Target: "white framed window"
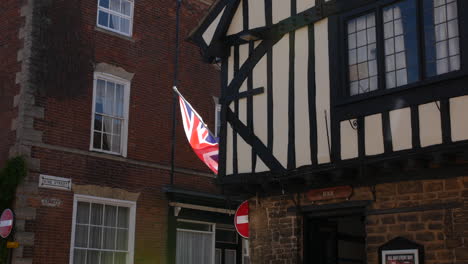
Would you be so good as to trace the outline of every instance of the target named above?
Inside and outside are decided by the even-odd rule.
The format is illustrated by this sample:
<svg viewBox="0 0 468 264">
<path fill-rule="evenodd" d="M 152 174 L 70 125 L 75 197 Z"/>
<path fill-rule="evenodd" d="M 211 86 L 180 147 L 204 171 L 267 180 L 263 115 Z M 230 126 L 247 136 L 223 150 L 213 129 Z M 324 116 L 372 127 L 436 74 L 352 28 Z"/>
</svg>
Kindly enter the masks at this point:
<svg viewBox="0 0 468 264">
<path fill-rule="evenodd" d="M 104 73 L 95 73 L 94 78 L 93 98 L 91 132 L 91 139 L 90 150 L 126 156 L 127 152 L 128 113 L 130 88 L 130 82 L 126 80 Z"/>
<path fill-rule="evenodd" d="M 215 262 L 215 224 L 211 223 L 187 220 L 178 220 L 177 225 L 177 235 L 176 258 L 176 263 L 179 264 L 193 263 L 214 264 Z"/>
<path fill-rule="evenodd" d="M 135 202 L 103 198 L 81 195 L 75 195 L 74 201 L 72 234 L 70 252 L 70 264 L 132 264 L 134 252 L 135 216 L 136 206 Z"/>
<path fill-rule="evenodd" d="M 97 22 L 97 26 L 126 36 L 131 36 L 132 34 L 133 19 L 134 1 L 132 0 L 98 0 Z"/>
</svg>

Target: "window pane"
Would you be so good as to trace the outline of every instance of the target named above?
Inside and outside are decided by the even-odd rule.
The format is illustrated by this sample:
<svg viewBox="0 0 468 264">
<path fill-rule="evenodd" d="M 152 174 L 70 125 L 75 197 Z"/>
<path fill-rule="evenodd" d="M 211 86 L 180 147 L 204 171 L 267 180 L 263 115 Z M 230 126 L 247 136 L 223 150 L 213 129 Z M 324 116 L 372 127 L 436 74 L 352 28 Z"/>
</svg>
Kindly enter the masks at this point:
<svg viewBox="0 0 468 264">
<path fill-rule="evenodd" d="M 111 14 L 110 17 L 109 23 L 109 27 L 112 29 L 114 29 L 118 31 L 120 30 L 120 18 L 118 16 L 114 15 Z"/>
<path fill-rule="evenodd" d="M 130 32 L 130 21 L 128 19 L 122 18 L 120 20 L 121 22 L 120 31 L 124 33 L 129 34 Z"/>
<path fill-rule="evenodd" d="M 124 86 L 120 84 L 117 84 L 115 90 L 115 99 L 116 97 L 115 104 L 115 115 L 121 117 L 123 117 L 123 113 L 124 95 L 123 97 L 124 91 Z"/>
<path fill-rule="evenodd" d="M 112 228 L 104 228 L 103 231 L 103 249 L 115 249 L 116 243 L 116 229 Z"/>
<path fill-rule="evenodd" d="M 102 227 L 100 227 L 90 226 L 89 241 L 89 248 L 101 249 L 102 235 Z"/>
<path fill-rule="evenodd" d="M 124 229 L 117 229 L 117 250 L 128 250 L 128 230 Z"/>
<path fill-rule="evenodd" d="M 116 135 L 121 135 L 121 133 L 122 121 L 119 119 L 113 119 L 113 134 Z"/>
<path fill-rule="evenodd" d="M 105 81 L 101 80 L 97 80 L 96 90 L 96 94 L 95 111 L 98 113 L 103 113 L 104 109 L 105 88 Z"/>
<path fill-rule="evenodd" d="M 88 226 L 86 225 L 76 225 L 75 228 L 75 247 L 81 247 L 86 248 L 88 245 Z"/>
<path fill-rule="evenodd" d="M 102 225 L 103 207 L 103 205 L 101 204 L 97 204 L 93 203 L 91 206 L 91 224 L 96 225 Z"/>
<path fill-rule="evenodd" d="M 118 207 L 118 221 L 117 226 L 120 228 L 128 228 L 129 226 L 129 208 L 125 207 Z"/>
<path fill-rule="evenodd" d="M 377 76 L 377 66 L 376 62 L 377 50 L 376 40 L 375 15 L 372 13 L 354 19 L 347 22 L 348 32 L 348 60 L 350 95 L 355 95 L 368 92 L 372 89 L 373 90 L 378 88 L 373 86 L 377 84 L 377 77 L 373 78 L 372 88 L 369 81 L 371 77 Z M 371 70 L 370 66 L 374 67 Z"/>
<path fill-rule="evenodd" d="M 117 207 L 115 206 L 106 205 L 105 208 L 105 214 L 104 225 L 106 226 L 115 227 L 116 225 L 117 215 L 116 217 L 117 211 Z"/>
<path fill-rule="evenodd" d="M 117 12 L 120 12 L 120 0 L 110 0 L 110 9 Z"/>
<path fill-rule="evenodd" d="M 106 96 L 105 99 L 104 112 L 105 114 L 112 115 L 114 114 L 114 110 L 113 108 L 114 104 L 115 90 L 115 84 L 111 82 L 107 82 Z"/>
<path fill-rule="evenodd" d="M 458 23 L 457 12 L 457 1 L 428 0 L 424 0 L 424 21 L 425 31 L 426 63 L 426 73 L 428 76 L 432 76 L 446 73 L 452 71 L 459 70 L 459 65 L 456 61 L 457 59 L 455 55 L 459 53 Z M 451 56 L 455 56 L 453 63 Z"/>
<path fill-rule="evenodd" d="M 113 253 L 111 252 L 101 252 L 101 260 L 100 264 L 113 264 Z"/>
<path fill-rule="evenodd" d="M 122 0 L 121 5 L 121 13 L 126 15 L 129 16 L 131 15 L 131 3 L 129 1 L 123 0 Z"/>
<path fill-rule="evenodd" d="M 103 117 L 103 132 L 108 133 L 112 133 L 112 125 L 113 119 L 110 117 Z"/>
<path fill-rule="evenodd" d="M 222 249 L 218 249 L 218 247 L 215 251 L 215 264 L 222 264 Z"/>
<path fill-rule="evenodd" d="M 109 0 L 100 0 L 99 3 L 100 6 L 105 8 L 109 8 Z"/>
<path fill-rule="evenodd" d="M 236 264 L 236 251 L 234 250 L 227 250 L 226 248 L 225 253 L 225 264 Z"/>
<path fill-rule="evenodd" d="M 388 89 L 393 88 L 417 81 L 419 79 L 418 48 L 417 37 L 416 4 L 416 0 L 405 0 L 384 8 L 384 17 L 385 55 L 386 87 Z"/>
<path fill-rule="evenodd" d="M 96 132 L 94 132 L 93 135 L 93 148 L 97 149 L 101 149 L 102 147 L 102 133 Z"/>
<path fill-rule="evenodd" d="M 104 133 L 102 139 L 103 140 L 102 145 L 102 149 L 108 151 L 110 150 L 111 144 L 111 138 L 112 140 L 111 134 Z"/>
<path fill-rule="evenodd" d="M 76 249 L 74 250 L 73 263 L 74 264 L 85 264 L 86 258 L 86 250 Z"/>
<path fill-rule="evenodd" d="M 98 24 L 103 26 L 108 27 L 109 19 L 109 14 L 103 11 L 99 11 L 98 16 Z"/>
<path fill-rule="evenodd" d="M 121 151 L 121 147 L 120 149 L 121 143 L 121 137 L 119 136 L 114 135 L 112 136 L 112 140 L 111 151 L 113 152 L 120 153 Z"/>
<path fill-rule="evenodd" d="M 94 121 L 94 130 L 98 131 L 102 131 L 103 118 L 102 115 L 97 115 L 96 113 Z"/>
<path fill-rule="evenodd" d="M 115 259 L 114 264 L 126 264 L 127 253 L 123 253 L 117 252 L 119 253 L 115 253 Z"/>
<path fill-rule="evenodd" d="M 98 264 L 99 262 L 99 258 L 100 252 L 98 251 L 92 250 L 88 250 L 87 253 L 87 264 Z"/>
<path fill-rule="evenodd" d="M 89 210 L 90 204 L 85 202 L 79 202 L 77 203 L 77 207 L 76 222 L 78 223 L 85 224 L 89 223 Z"/>
</svg>

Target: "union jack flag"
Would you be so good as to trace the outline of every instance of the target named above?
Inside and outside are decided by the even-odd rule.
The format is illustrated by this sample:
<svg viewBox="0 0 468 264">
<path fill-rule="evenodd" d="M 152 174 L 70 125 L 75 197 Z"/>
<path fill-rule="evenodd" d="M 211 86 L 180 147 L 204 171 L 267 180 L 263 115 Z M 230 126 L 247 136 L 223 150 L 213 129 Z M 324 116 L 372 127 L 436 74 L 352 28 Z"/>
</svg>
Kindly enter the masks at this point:
<svg viewBox="0 0 468 264">
<path fill-rule="evenodd" d="M 198 157 L 216 174 L 218 174 L 218 158 L 219 148 L 218 139 L 214 137 L 200 116 L 178 91 L 174 86 L 174 89 L 179 96 L 179 100 L 183 123 L 184 129 L 188 140 L 192 148 Z"/>
</svg>

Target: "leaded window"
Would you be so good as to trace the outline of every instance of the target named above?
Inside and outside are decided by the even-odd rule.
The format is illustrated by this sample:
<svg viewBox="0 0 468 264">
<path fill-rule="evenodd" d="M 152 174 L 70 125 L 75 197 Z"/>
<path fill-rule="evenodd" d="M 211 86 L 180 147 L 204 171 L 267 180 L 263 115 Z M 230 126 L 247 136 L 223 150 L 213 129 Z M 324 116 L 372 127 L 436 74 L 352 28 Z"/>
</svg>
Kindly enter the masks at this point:
<svg viewBox="0 0 468 264">
<path fill-rule="evenodd" d="M 378 3 L 371 8 L 367 12 L 349 16 L 346 20 L 346 38 L 348 94 L 352 96 L 368 93 L 373 91 L 403 87 L 435 76 L 459 70 L 461 67 L 460 42 L 457 0 L 400 0 L 390 4 Z"/>
</svg>

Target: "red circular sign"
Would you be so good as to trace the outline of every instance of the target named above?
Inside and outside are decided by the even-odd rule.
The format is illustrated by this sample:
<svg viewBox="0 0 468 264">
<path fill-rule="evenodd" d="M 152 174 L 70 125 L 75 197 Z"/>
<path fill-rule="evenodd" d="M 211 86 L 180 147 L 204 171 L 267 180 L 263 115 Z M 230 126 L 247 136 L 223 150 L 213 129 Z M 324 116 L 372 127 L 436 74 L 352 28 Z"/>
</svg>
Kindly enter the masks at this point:
<svg viewBox="0 0 468 264">
<path fill-rule="evenodd" d="M 12 211 L 9 209 L 5 209 L 2 214 L 0 218 L 0 236 L 3 238 L 7 238 L 10 234 L 12 230 L 13 226 L 13 220 L 14 216 Z"/>
<path fill-rule="evenodd" d="M 236 229 L 239 234 L 240 235 L 245 238 L 249 238 L 249 206 L 248 201 L 244 201 L 238 208 L 235 214 L 234 219 Z"/>
</svg>

